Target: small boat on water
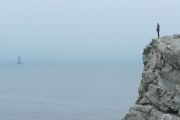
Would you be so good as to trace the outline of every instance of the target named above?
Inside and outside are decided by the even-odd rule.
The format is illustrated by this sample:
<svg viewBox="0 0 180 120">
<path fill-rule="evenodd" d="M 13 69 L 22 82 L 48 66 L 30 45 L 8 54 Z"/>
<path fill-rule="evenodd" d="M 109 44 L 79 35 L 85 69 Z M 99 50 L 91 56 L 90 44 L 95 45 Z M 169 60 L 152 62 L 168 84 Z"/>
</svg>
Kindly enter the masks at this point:
<svg viewBox="0 0 180 120">
<path fill-rule="evenodd" d="M 19 55 L 18 58 L 18 62 L 15 63 L 17 64 L 22 64 L 20 57 Z"/>
</svg>

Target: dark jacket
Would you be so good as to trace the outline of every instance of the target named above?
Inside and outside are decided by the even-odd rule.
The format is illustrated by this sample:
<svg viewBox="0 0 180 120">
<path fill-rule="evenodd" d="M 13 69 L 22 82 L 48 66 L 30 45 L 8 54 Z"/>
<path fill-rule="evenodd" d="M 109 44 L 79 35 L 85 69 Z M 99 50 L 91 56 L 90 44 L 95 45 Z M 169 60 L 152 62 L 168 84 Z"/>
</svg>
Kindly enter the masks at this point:
<svg viewBox="0 0 180 120">
<path fill-rule="evenodd" d="M 158 23 L 156 31 L 160 31 L 160 25 Z"/>
</svg>

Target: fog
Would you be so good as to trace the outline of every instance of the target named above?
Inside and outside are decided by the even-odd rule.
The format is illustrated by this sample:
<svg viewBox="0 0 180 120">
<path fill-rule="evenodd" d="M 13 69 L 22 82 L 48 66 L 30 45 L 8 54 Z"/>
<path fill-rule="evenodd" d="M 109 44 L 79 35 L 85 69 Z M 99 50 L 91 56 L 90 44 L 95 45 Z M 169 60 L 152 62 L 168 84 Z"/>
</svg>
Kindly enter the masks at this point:
<svg viewBox="0 0 180 120">
<path fill-rule="evenodd" d="M 160 36 L 171 35 L 179 33 L 180 23 L 179 25 L 180 17 L 179 15 L 180 7 L 179 8 L 180 0 L 153 0 L 149 1 L 141 0 L 136 1 L 130 0 L 0 0 L 0 13 L 1 17 L 0 22 L 0 61 L 3 62 L 7 61 L 16 62 L 19 55 L 22 57 L 23 61 L 34 61 L 67 60 L 141 60 L 141 57 L 143 49 L 152 39 L 157 37 L 156 28 L 156 24 L 159 23 L 161 27 Z"/>
</svg>

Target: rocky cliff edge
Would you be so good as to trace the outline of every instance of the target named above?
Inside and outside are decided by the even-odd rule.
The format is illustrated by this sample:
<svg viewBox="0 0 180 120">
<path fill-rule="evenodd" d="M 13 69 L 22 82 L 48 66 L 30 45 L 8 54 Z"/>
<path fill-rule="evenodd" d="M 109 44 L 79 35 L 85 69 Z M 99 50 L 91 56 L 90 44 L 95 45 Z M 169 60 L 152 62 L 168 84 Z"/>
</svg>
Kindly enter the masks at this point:
<svg viewBox="0 0 180 120">
<path fill-rule="evenodd" d="M 139 96 L 135 104 L 136 105 L 131 106 L 129 111 L 126 115 L 122 120 L 180 120 L 180 34 L 176 34 L 172 36 L 166 36 L 152 40 L 145 48 L 142 56 L 144 65 L 144 69 L 142 73 L 142 79 L 138 89 L 139 93 Z"/>
</svg>

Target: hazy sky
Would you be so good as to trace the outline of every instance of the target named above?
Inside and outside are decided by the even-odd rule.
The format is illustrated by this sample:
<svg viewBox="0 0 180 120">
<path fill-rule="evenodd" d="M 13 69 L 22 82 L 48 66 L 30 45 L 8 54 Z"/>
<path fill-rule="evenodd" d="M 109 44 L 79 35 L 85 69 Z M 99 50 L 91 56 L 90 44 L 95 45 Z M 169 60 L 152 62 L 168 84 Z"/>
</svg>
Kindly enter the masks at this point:
<svg viewBox="0 0 180 120">
<path fill-rule="evenodd" d="M 0 61 L 16 61 L 18 55 L 21 55 L 23 61 L 30 60 L 28 61 L 39 60 L 112 60 L 141 59 L 142 52 L 145 45 L 149 43 L 151 39 L 157 37 L 156 29 L 156 25 L 158 22 L 161 26 L 160 36 L 169 35 L 180 33 L 180 1 L 178 0 L 1 0 L 0 5 Z"/>
</svg>

